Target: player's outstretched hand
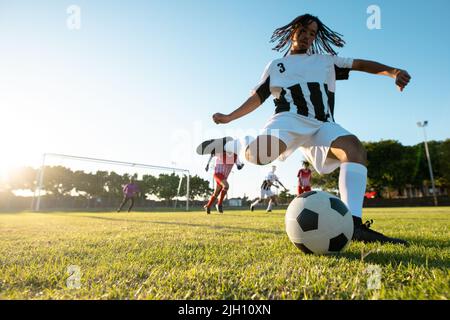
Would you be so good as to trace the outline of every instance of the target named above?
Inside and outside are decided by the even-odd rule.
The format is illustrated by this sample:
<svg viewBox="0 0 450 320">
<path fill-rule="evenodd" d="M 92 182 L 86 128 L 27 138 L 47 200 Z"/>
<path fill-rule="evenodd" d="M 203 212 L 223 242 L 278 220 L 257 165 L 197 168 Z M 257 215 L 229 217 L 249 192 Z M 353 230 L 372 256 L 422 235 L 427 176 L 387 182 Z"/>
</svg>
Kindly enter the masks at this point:
<svg viewBox="0 0 450 320">
<path fill-rule="evenodd" d="M 397 73 L 396 78 L 396 82 L 395 82 L 397 86 L 400 91 L 403 91 L 404 89 L 408 84 L 411 78 L 411 77 L 406 70 L 401 70 Z"/>
<path fill-rule="evenodd" d="M 225 124 L 229 122 L 230 122 L 229 116 L 221 113 L 215 113 L 212 117 L 214 122 L 217 124 Z"/>
</svg>

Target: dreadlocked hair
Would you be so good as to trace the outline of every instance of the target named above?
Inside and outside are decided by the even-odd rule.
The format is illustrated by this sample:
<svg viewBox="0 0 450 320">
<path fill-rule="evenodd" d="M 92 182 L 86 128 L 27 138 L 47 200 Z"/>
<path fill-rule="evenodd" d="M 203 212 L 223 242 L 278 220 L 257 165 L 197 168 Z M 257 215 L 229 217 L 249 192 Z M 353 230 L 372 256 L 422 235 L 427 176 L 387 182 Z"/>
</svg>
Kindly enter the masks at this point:
<svg viewBox="0 0 450 320">
<path fill-rule="evenodd" d="M 275 30 L 271 38 L 271 43 L 279 42 L 273 49 L 279 52 L 282 51 L 287 50 L 284 56 L 287 55 L 292 45 L 292 38 L 295 32 L 300 25 L 307 27 L 311 22 L 316 22 L 318 26 L 317 36 L 309 50 L 311 54 L 320 53 L 328 53 L 332 55 L 337 55 L 337 52 L 333 50 L 332 46 L 340 47 L 340 48 L 344 46 L 345 42 L 342 37 L 342 35 L 332 30 L 320 21 L 318 17 L 308 14 L 304 14 L 296 18 L 288 24 Z"/>
</svg>

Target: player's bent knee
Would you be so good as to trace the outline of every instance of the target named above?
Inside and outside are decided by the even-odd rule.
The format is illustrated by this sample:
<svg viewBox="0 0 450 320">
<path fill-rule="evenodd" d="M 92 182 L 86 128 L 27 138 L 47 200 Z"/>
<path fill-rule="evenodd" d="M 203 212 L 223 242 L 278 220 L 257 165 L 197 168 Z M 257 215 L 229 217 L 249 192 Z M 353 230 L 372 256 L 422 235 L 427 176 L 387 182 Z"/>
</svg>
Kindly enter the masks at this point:
<svg viewBox="0 0 450 320">
<path fill-rule="evenodd" d="M 331 146 L 333 149 L 333 155 L 342 162 L 352 162 L 359 163 L 365 165 L 367 164 L 367 155 L 366 151 L 364 147 L 360 141 L 356 136 L 350 135 L 352 136 L 347 136 L 341 137 L 334 141 Z"/>
<path fill-rule="evenodd" d="M 360 141 L 355 137 L 356 140 L 352 141 L 352 146 L 350 149 L 350 155 L 348 155 L 349 161 L 354 162 L 360 163 L 366 165 L 367 161 L 367 153 L 364 147 Z"/>
<path fill-rule="evenodd" d="M 360 159 L 362 164 L 367 165 L 367 152 L 363 146 L 361 152 L 360 157 L 362 158 Z"/>
</svg>

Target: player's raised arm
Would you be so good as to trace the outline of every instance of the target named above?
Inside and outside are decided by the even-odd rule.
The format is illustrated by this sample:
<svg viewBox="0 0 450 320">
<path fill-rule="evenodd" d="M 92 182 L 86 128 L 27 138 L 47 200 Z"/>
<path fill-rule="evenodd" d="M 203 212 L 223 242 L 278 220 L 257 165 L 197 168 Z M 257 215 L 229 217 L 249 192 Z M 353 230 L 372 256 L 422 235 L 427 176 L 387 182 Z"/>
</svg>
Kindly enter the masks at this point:
<svg viewBox="0 0 450 320">
<path fill-rule="evenodd" d="M 407 71 L 398 68 L 394 68 L 377 62 L 366 60 L 358 59 L 353 60 L 352 70 L 365 72 L 373 74 L 382 75 L 388 76 L 396 80 L 396 84 L 401 92 L 408 84 L 411 78 Z"/>
<path fill-rule="evenodd" d="M 256 93 L 251 96 L 238 108 L 231 113 L 227 115 L 220 113 L 215 113 L 213 116 L 213 121 L 217 124 L 223 124 L 228 123 L 244 116 L 250 113 L 256 109 L 262 104 L 259 97 Z"/>
<path fill-rule="evenodd" d="M 284 190 L 287 191 L 287 189 L 281 182 L 278 178 L 275 180 L 281 187 L 283 187 Z"/>
</svg>

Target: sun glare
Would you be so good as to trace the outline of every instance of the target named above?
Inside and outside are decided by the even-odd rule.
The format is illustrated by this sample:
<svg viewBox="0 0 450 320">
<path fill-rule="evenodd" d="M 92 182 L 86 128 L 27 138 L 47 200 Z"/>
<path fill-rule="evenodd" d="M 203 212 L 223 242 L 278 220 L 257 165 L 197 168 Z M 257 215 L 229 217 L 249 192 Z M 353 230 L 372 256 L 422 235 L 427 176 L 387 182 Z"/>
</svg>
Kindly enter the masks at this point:
<svg viewBox="0 0 450 320">
<path fill-rule="evenodd" d="M 13 166 L 10 162 L 0 159 L 0 184 L 3 184 L 7 182 L 9 177 L 9 175 L 13 168 Z"/>
</svg>

